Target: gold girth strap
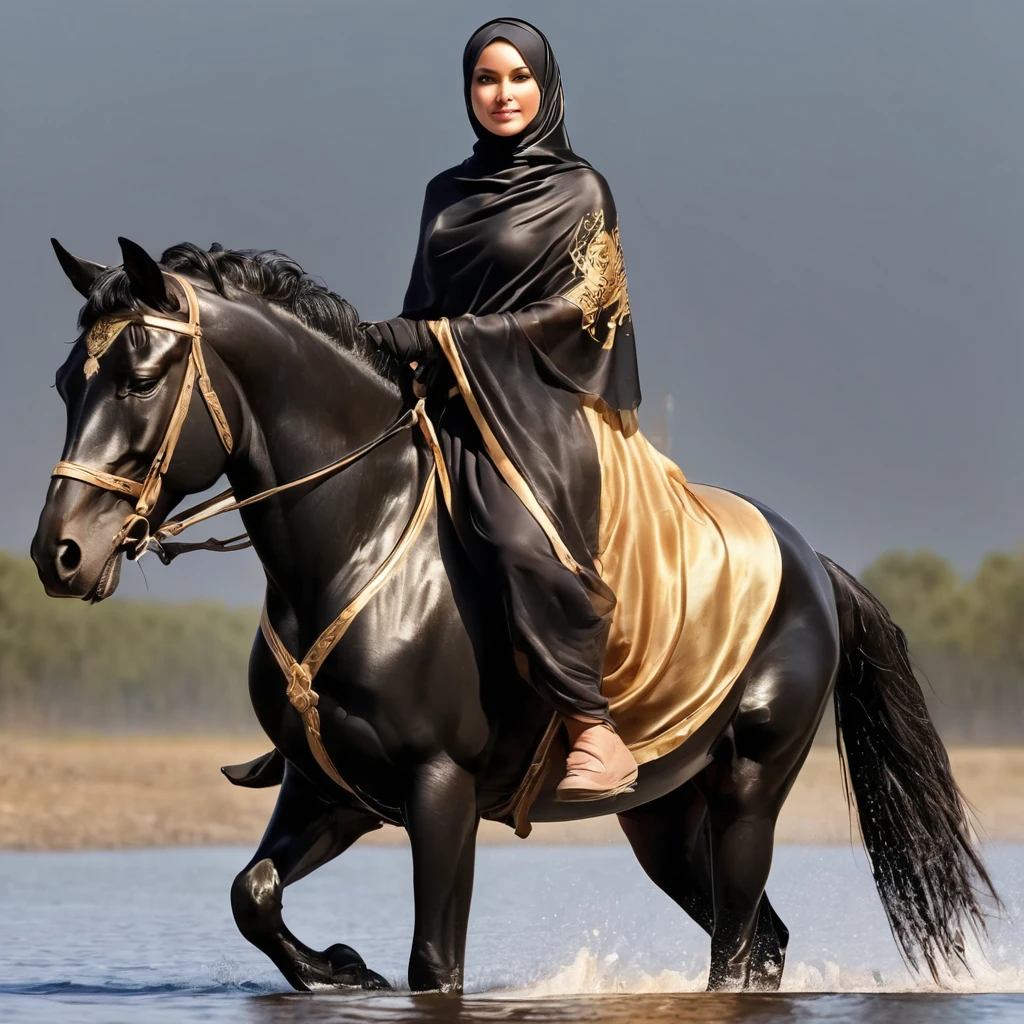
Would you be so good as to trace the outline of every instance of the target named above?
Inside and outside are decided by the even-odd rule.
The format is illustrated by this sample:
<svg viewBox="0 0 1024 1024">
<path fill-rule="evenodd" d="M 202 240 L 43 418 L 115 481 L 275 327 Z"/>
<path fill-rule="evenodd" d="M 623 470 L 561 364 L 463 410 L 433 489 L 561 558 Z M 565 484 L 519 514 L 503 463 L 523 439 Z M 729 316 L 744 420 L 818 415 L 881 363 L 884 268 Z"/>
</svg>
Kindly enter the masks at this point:
<svg viewBox="0 0 1024 1024">
<path fill-rule="evenodd" d="M 541 790 L 547 773 L 549 754 L 563 720 L 561 714 L 553 714 L 536 750 L 528 770 L 510 798 L 505 803 L 487 811 L 484 816 L 492 820 L 503 821 L 511 815 L 514 825 L 514 834 L 519 838 L 526 838 L 532 833 L 532 825 L 529 819 L 530 810 Z"/>
<path fill-rule="evenodd" d="M 321 634 L 301 662 L 297 662 L 284 645 L 271 623 L 265 603 L 260 617 L 261 630 L 288 683 L 286 694 L 291 704 L 301 716 L 310 750 L 319 765 L 332 781 L 354 795 L 354 791 L 344 780 L 334 765 L 323 743 L 318 708 L 319 696 L 312 685 L 319 668 L 343 636 L 357 615 L 384 585 L 419 535 L 433 508 L 437 467 L 436 463 L 431 469 L 416 508 L 394 548 L 368 581 L 337 617 Z"/>
</svg>

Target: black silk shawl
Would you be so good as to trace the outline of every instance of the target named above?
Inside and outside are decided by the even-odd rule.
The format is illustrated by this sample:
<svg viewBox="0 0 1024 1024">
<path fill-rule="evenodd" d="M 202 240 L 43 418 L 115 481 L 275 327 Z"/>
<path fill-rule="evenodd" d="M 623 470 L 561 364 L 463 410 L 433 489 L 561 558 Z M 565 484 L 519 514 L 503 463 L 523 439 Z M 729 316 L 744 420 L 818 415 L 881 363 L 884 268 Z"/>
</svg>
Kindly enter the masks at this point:
<svg viewBox="0 0 1024 1024">
<path fill-rule="evenodd" d="M 563 122 L 562 89 L 557 65 L 544 35 L 523 21 L 503 19 L 484 25 L 468 42 L 464 56 L 465 103 L 478 140 L 471 158 L 435 177 L 426 188 L 418 248 L 402 316 L 416 320 L 448 319 L 451 340 L 472 394 L 501 448 L 525 479 L 583 569 L 594 564 L 600 503 L 600 471 L 593 435 L 581 410 L 580 396 L 588 396 L 610 422 L 628 433 L 635 429 L 640 393 L 632 327 L 615 205 L 605 179 L 571 150 Z M 470 98 L 471 74 L 484 47 L 499 38 L 517 47 L 541 88 L 541 109 L 522 134 L 507 139 L 490 133 L 473 116 Z M 592 592 L 603 589 L 591 579 Z"/>
</svg>

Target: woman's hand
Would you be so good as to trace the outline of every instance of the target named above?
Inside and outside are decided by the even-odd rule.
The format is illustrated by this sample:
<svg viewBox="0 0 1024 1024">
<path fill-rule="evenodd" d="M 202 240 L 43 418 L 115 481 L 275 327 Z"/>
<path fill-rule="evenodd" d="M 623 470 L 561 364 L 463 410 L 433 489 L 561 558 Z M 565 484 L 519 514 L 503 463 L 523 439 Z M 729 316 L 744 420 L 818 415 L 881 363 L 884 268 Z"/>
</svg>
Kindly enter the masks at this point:
<svg viewBox="0 0 1024 1024">
<path fill-rule="evenodd" d="M 400 387 L 407 404 L 412 405 L 425 396 L 437 373 L 439 352 L 436 342 L 425 321 L 399 317 L 377 323 L 363 322 L 358 325 L 365 337 L 377 347 L 387 352 L 398 361 L 402 368 Z"/>
<path fill-rule="evenodd" d="M 397 317 L 388 320 L 375 323 L 364 322 L 359 325 L 365 336 L 378 347 L 390 352 L 397 360 L 404 364 L 413 362 L 428 363 L 434 360 L 437 354 L 437 345 L 425 321 Z"/>
</svg>

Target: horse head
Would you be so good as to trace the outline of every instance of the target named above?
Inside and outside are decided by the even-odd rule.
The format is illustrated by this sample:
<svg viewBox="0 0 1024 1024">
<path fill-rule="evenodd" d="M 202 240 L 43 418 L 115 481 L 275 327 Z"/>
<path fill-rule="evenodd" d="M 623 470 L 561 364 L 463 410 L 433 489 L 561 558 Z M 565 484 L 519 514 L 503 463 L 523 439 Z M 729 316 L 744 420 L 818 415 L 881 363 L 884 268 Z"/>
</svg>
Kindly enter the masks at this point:
<svg viewBox="0 0 1024 1024">
<path fill-rule="evenodd" d="M 118 586 L 122 555 L 139 553 L 141 542 L 184 496 L 209 488 L 224 471 L 240 416 L 238 399 L 219 360 L 211 360 L 217 381 L 216 389 L 204 364 L 212 349 L 202 344 L 197 291 L 185 278 L 166 272 L 138 245 L 121 237 L 123 267 L 107 268 L 73 256 L 52 239 L 58 261 L 75 288 L 88 300 L 79 317 L 81 333 L 56 375 L 55 386 L 66 406 L 67 424 L 63 454 L 54 472 L 30 550 L 46 592 L 53 597 L 73 597 L 95 602 L 110 596 Z M 210 416 L 198 412 L 205 399 Z"/>
</svg>

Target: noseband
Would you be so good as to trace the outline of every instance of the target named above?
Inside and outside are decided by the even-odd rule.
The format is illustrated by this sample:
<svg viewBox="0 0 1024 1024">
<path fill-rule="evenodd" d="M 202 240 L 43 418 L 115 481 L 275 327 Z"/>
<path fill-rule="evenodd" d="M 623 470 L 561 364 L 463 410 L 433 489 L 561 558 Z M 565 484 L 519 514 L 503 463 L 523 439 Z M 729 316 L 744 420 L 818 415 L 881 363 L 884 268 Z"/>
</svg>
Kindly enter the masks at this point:
<svg viewBox="0 0 1024 1024">
<path fill-rule="evenodd" d="M 171 463 L 198 379 L 199 390 L 224 449 L 230 454 L 233 447 L 233 437 L 221 404 L 210 379 L 203 355 L 198 299 L 192 284 L 177 274 L 169 274 L 184 292 L 188 306 L 188 321 L 183 321 L 141 313 L 101 318 L 90 330 L 86 340 L 88 356 L 84 369 L 88 378 L 97 372 L 100 358 L 128 325 L 137 324 L 190 337 L 192 342 L 179 394 L 162 440 L 142 482 L 69 461 L 59 461 L 50 475 L 78 480 L 135 500 L 134 510 L 126 519 L 113 542 L 115 551 L 140 530 L 142 535 L 135 537 L 137 554 L 144 550 L 149 537 L 148 515 L 155 506 L 161 491 L 163 479 Z"/>
</svg>

